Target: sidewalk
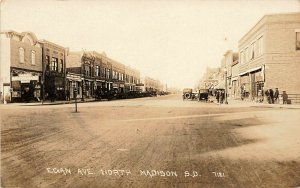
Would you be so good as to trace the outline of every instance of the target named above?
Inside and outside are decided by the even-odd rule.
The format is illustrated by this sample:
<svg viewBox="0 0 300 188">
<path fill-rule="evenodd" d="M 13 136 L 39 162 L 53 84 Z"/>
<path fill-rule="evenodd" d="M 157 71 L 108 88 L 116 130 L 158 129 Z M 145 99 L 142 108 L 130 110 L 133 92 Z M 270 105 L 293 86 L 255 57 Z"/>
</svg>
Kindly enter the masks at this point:
<svg viewBox="0 0 300 188">
<path fill-rule="evenodd" d="M 228 107 L 256 107 L 273 108 L 277 108 L 294 109 L 300 109 L 300 105 L 298 104 L 274 104 L 260 103 L 253 101 L 242 100 L 236 99 L 228 99 Z M 215 101 L 214 102 L 215 104 L 219 104 Z M 227 105 L 225 104 L 221 104 L 222 106 Z"/>
<path fill-rule="evenodd" d="M 74 104 L 75 102 L 75 100 L 65 101 L 56 101 L 52 102 L 47 100 L 42 103 L 41 101 L 39 102 L 22 103 L 17 103 L 1 104 L 2 105 L 10 105 L 27 106 L 33 106 L 50 105 L 57 105 L 70 104 Z M 101 100 L 96 100 L 94 99 L 96 98 L 93 98 L 89 99 L 84 99 L 84 101 L 81 101 L 81 99 L 77 99 L 77 103 L 95 102 L 101 102 L 101 101 Z M 107 100 L 102 100 L 102 101 L 105 101 Z"/>
</svg>

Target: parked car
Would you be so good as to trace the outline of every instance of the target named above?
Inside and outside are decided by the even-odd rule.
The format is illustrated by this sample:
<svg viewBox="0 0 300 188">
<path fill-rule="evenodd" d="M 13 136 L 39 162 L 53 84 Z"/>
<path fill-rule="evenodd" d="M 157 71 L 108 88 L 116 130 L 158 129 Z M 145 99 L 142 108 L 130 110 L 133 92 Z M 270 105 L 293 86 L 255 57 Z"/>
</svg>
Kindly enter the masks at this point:
<svg viewBox="0 0 300 188">
<path fill-rule="evenodd" d="M 198 101 L 203 100 L 208 101 L 209 91 L 208 89 L 199 89 L 198 97 Z"/>
</svg>

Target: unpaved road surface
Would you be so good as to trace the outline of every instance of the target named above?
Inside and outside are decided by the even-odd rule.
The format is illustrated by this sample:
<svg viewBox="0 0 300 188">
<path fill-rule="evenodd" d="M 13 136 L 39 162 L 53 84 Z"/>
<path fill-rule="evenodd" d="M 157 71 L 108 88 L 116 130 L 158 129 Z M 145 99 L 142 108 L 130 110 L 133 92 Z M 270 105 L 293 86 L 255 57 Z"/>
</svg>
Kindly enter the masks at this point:
<svg viewBox="0 0 300 188">
<path fill-rule="evenodd" d="M 183 102 L 179 96 L 163 96 L 163 97 L 79 104 L 79 113 L 74 113 L 74 105 L 22 106 L 12 105 L 0 106 L 1 122 L 1 179 L 2 187 L 119 187 L 252 187 L 296 187 L 300 185 L 300 109 L 286 109 L 251 107 L 233 107 L 206 103 L 187 101 Z"/>
</svg>

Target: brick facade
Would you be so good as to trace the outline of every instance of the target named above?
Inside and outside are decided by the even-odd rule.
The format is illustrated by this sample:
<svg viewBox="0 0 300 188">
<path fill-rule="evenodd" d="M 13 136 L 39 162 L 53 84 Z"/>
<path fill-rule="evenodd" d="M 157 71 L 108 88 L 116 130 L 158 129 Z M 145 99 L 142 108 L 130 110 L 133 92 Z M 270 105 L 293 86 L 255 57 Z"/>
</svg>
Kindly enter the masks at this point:
<svg viewBox="0 0 300 188">
<path fill-rule="evenodd" d="M 300 73 L 300 50 L 296 50 L 296 32 L 300 30 L 300 13 L 295 13 L 291 14 L 286 14 L 266 15 L 239 41 L 240 63 L 239 71 L 240 77 L 240 82 L 242 79 L 241 85 L 245 84 L 246 88 L 246 92 L 251 100 L 255 100 L 259 97 L 258 94 L 259 90 L 273 89 L 278 88 L 281 94 L 284 90 L 288 94 L 300 94 L 300 80 L 297 78 Z M 247 79 L 243 78 L 245 77 L 250 77 Z M 248 53 L 244 53 L 247 51 L 248 49 Z"/>
</svg>

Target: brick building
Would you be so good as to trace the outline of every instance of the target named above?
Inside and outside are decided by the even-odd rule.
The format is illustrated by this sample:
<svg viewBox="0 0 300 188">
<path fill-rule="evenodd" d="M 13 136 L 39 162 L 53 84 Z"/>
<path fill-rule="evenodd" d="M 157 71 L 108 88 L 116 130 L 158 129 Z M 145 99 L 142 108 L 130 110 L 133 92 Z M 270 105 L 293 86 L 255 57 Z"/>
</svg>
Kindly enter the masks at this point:
<svg viewBox="0 0 300 188">
<path fill-rule="evenodd" d="M 20 33 L 13 31 L 7 31 L 5 32 L 1 32 L 1 54 L 0 58 L 1 62 L 0 67 L 0 83 L 1 101 L 6 102 L 15 102 L 35 100 L 40 100 L 41 94 L 42 61 L 42 50 L 41 45 L 34 34 L 31 32 L 24 32 Z"/>
<path fill-rule="evenodd" d="M 74 88 L 77 88 L 77 98 L 81 98 L 83 101 L 85 98 L 89 98 L 94 97 L 94 92 L 96 84 L 95 79 L 95 66 L 94 68 L 95 62 L 95 57 L 93 53 L 91 52 L 79 51 L 81 52 L 69 52 L 66 59 L 67 71 L 67 77 L 66 75 L 67 81 L 66 86 L 67 88 L 70 92 L 70 97 L 73 98 L 74 90 Z"/>
<path fill-rule="evenodd" d="M 139 86 L 138 86 L 140 83 L 140 72 L 136 69 L 134 69 L 129 66 L 125 66 L 125 89 L 126 93 L 128 91 L 137 91 L 139 90 Z"/>
<path fill-rule="evenodd" d="M 158 92 L 160 89 L 160 85 L 161 85 L 159 80 L 156 80 L 152 78 L 146 76 L 146 77 L 143 78 L 143 82 L 144 86 L 143 86 L 142 90 L 146 92 Z"/>
<path fill-rule="evenodd" d="M 230 94 L 230 98 L 235 99 L 240 99 L 241 97 L 240 91 L 239 78 L 239 60 L 234 60 L 236 61 L 232 62 L 231 67 L 231 78 L 230 91 L 229 96 Z"/>
<path fill-rule="evenodd" d="M 115 92 L 120 93 L 124 93 L 125 91 L 125 65 L 116 61 L 111 59 L 111 58 L 106 57 L 108 63 L 111 63 L 112 77 L 112 87 Z"/>
<path fill-rule="evenodd" d="M 290 14 L 282 14 L 266 15 L 249 31 L 239 40 L 239 52 L 240 56 L 239 77 L 241 89 L 245 91 L 245 95 L 251 100 L 255 100 L 259 97 L 260 91 L 272 88 L 272 89 L 279 88 L 280 93 L 285 92 L 291 96 L 296 94 L 300 94 L 300 82 L 299 78 L 300 70 L 300 13 L 292 13 Z"/>
<path fill-rule="evenodd" d="M 43 75 L 43 80 L 44 84 L 42 88 L 42 93 L 44 92 L 43 98 L 45 99 L 58 100 L 65 100 L 65 94 L 66 66 L 66 54 L 68 53 L 68 49 L 57 44 L 50 42 L 46 40 L 40 40 L 41 45 L 42 49 Z"/>
<path fill-rule="evenodd" d="M 221 67 L 221 71 L 223 75 L 227 77 L 226 78 L 224 77 L 226 79 L 227 85 L 227 90 L 228 96 L 230 99 L 232 95 L 235 91 L 232 91 L 232 79 L 233 81 L 232 74 L 232 65 L 237 59 L 238 61 L 238 53 L 236 52 L 231 51 L 233 50 L 228 50 L 224 55 L 222 60 Z M 237 77 L 235 77 L 234 83 L 237 84 L 236 83 Z M 234 87 L 234 90 L 236 89 L 236 85 Z M 225 72 L 226 70 L 226 74 Z M 225 84 L 224 85 L 225 87 Z"/>
</svg>

